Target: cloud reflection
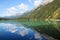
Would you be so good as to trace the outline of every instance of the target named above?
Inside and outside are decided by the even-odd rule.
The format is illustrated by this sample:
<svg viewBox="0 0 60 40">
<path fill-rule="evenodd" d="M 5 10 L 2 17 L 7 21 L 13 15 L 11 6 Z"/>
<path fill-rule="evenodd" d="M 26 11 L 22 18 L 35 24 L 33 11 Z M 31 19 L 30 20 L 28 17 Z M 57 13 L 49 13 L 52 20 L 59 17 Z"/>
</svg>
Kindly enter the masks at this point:
<svg viewBox="0 0 60 40">
<path fill-rule="evenodd" d="M 37 32 L 36 32 L 33 30 L 29 28 L 27 28 L 20 24 L 20 25 L 13 24 L 7 23 L 0 23 L 0 28 L 3 28 L 5 31 L 10 32 L 16 34 L 17 34 L 23 37 L 28 36 L 30 36 L 27 38 L 32 39 L 33 37 L 37 40 L 42 40 L 42 36 Z"/>
<path fill-rule="evenodd" d="M 0 23 L 1 26 L 2 24 L 3 30 L 4 28 L 7 32 L 8 31 L 12 33 L 16 33 L 22 36 L 24 36 L 28 34 L 29 29 L 26 28 L 22 25 L 17 26 L 16 24 L 12 24 L 6 23 Z"/>
</svg>

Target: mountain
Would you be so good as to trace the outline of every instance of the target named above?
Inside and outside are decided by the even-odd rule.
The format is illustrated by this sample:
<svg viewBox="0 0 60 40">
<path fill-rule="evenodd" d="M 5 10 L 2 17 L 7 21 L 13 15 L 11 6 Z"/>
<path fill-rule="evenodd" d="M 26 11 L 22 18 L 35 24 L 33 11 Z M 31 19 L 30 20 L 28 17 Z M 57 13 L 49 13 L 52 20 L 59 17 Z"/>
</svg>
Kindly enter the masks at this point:
<svg viewBox="0 0 60 40">
<path fill-rule="evenodd" d="M 5 18 L 9 19 L 18 18 L 22 15 L 24 14 L 21 13 L 16 13 L 15 15 L 7 16 L 2 17 L 0 18 Z"/>
<path fill-rule="evenodd" d="M 32 19 L 37 19 L 38 21 L 38 19 L 42 20 L 46 20 L 47 18 L 47 20 L 54 19 L 60 19 L 60 15 L 59 17 L 60 13 L 60 0 L 54 0 L 54 1 L 45 5 L 40 6 L 34 10 L 28 13 L 30 15 L 22 17 L 22 18 L 29 19 L 27 20 Z M 24 13 L 24 15 L 25 15 L 25 14 Z M 27 14 L 26 13 L 26 15 L 27 15 Z"/>
</svg>

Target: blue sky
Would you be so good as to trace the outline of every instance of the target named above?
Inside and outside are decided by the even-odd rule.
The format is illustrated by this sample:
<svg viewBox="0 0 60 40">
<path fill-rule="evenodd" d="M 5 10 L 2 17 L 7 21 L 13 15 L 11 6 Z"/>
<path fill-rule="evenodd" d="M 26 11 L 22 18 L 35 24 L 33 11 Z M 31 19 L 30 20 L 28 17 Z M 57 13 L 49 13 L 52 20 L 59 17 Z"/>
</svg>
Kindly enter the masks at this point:
<svg viewBox="0 0 60 40">
<path fill-rule="evenodd" d="M 19 13 L 20 13 L 21 16 L 24 12 L 29 11 L 37 7 L 43 3 L 45 1 L 43 0 L 0 0 L 0 17 L 10 16 L 14 16 Z"/>
</svg>

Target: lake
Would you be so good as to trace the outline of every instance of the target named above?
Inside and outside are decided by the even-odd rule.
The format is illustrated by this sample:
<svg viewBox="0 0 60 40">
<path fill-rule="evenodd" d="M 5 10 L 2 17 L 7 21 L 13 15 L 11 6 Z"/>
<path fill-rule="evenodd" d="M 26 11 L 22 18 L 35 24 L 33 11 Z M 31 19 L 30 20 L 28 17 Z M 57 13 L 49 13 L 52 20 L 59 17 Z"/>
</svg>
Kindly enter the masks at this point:
<svg viewBox="0 0 60 40">
<path fill-rule="evenodd" d="M 20 23 L 21 22 L 11 21 L 0 21 L 0 40 L 49 40 L 47 38 L 35 30 L 27 26 Z"/>
</svg>

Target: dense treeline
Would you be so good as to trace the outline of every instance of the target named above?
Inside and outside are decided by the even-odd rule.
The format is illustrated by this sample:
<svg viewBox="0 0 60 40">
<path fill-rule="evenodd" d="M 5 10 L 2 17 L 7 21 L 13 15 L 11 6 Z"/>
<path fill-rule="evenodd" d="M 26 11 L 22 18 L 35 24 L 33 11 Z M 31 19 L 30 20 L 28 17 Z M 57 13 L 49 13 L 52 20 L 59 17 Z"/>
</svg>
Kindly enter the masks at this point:
<svg viewBox="0 0 60 40">
<path fill-rule="evenodd" d="M 0 18 L 0 20 L 10 20 L 7 18 Z"/>
</svg>

